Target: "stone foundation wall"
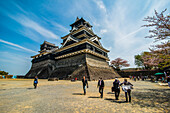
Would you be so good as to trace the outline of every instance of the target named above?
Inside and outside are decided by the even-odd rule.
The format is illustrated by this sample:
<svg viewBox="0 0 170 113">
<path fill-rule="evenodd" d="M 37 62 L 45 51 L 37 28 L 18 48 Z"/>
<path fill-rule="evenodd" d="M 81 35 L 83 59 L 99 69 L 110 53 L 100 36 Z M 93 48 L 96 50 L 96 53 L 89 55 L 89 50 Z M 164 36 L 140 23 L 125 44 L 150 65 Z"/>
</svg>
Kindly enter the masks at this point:
<svg viewBox="0 0 170 113">
<path fill-rule="evenodd" d="M 37 75 L 39 79 L 40 78 L 51 78 L 56 77 L 60 79 L 68 79 L 77 78 L 80 80 L 81 80 L 83 75 L 86 75 L 87 79 L 90 80 L 98 80 L 99 77 L 101 77 L 104 79 L 112 79 L 116 77 L 120 77 L 112 68 L 111 69 L 106 61 L 106 60 L 99 58 L 89 54 L 80 54 L 78 55 L 61 59 L 57 60 L 47 60 L 36 63 L 33 63 L 31 68 L 29 72 L 26 75 L 27 78 L 32 78 Z M 71 78 L 70 76 L 71 74 Z"/>
<path fill-rule="evenodd" d="M 86 61 L 88 65 L 96 67 L 105 68 L 109 68 L 109 66 L 107 62 L 105 61 L 107 60 L 102 59 L 92 55 L 88 54 L 86 56 Z"/>
<path fill-rule="evenodd" d="M 30 70 L 25 76 L 27 78 L 35 78 L 33 77 L 38 76 L 38 78 L 48 78 L 51 74 L 51 73 L 55 68 L 55 61 L 53 60 L 44 60 L 46 61 L 42 61 L 37 63 L 32 63 L 32 66 Z"/>
<path fill-rule="evenodd" d="M 72 75 L 73 71 L 75 74 L 75 71 L 79 69 L 80 67 L 85 66 L 86 61 L 85 57 L 87 56 L 84 54 L 80 54 L 75 56 L 65 58 L 63 59 L 56 60 L 55 70 L 52 72 L 51 77 L 57 77 L 61 79 L 63 78 L 66 79 L 64 78 L 69 78 L 69 75 Z M 85 69 L 83 69 L 83 72 L 81 72 L 82 75 L 83 73 L 87 75 L 87 73 Z M 76 73 L 79 74 L 80 74 L 80 73 Z"/>
<path fill-rule="evenodd" d="M 78 66 L 82 64 L 85 64 L 86 61 L 85 58 L 86 57 L 85 54 L 79 54 L 81 55 L 77 55 L 75 56 L 69 57 L 62 59 L 56 60 L 55 62 L 55 66 L 56 68 L 65 67 Z"/>
</svg>

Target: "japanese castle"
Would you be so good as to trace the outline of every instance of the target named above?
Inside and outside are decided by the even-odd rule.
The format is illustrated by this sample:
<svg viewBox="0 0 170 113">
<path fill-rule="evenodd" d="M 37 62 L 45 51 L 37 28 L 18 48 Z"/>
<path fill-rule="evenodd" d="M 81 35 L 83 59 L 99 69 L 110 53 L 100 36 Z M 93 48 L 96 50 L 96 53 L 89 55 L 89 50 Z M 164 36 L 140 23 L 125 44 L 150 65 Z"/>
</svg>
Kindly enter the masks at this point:
<svg viewBox="0 0 170 113">
<path fill-rule="evenodd" d="M 32 56 L 32 66 L 28 73 L 26 75 L 27 78 L 33 78 L 34 76 L 38 76 L 38 78 L 53 78 L 55 77 L 61 79 L 71 79 L 76 78 L 80 80 L 81 80 L 83 75 L 85 75 L 88 80 L 98 80 L 100 76 L 104 79 L 112 79 L 116 77 L 121 77 L 112 69 L 114 68 L 109 67 L 108 60 L 109 62 L 108 54 L 109 50 L 105 49 L 100 42 L 100 37 L 95 34 L 94 33 L 92 29 L 92 25 L 88 22 L 81 18 L 79 20 L 78 16 L 76 20 L 73 24 L 70 25 L 71 27 L 70 33 L 60 38 L 63 40 L 61 44 L 61 47 L 59 47 L 54 44 L 50 43 L 46 41 L 45 40 L 43 44 L 41 44 L 39 54 Z"/>
</svg>

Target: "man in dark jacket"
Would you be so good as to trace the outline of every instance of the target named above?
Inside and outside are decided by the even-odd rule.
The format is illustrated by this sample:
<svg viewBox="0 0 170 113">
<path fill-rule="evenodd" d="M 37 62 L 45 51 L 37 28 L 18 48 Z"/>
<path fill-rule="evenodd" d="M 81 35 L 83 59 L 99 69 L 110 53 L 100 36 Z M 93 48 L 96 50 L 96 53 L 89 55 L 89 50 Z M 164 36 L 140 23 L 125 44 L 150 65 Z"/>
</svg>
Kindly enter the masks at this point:
<svg viewBox="0 0 170 113">
<path fill-rule="evenodd" d="M 104 82 L 101 77 L 98 82 L 97 88 L 98 86 L 99 88 L 99 93 L 101 94 L 100 97 L 103 98 L 103 92 L 104 86 Z"/>
<path fill-rule="evenodd" d="M 113 86 L 115 93 L 115 97 L 117 101 L 119 96 L 120 92 L 120 88 L 119 84 L 120 86 L 120 82 L 117 77 L 116 79 L 115 77 L 115 81 L 113 82 Z"/>
<path fill-rule="evenodd" d="M 85 77 L 84 75 L 82 81 L 83 85 L 84 95 L 86 95 L 86 85 L 88 89 L 88 82 L 85 78 Z"/>
</svg>

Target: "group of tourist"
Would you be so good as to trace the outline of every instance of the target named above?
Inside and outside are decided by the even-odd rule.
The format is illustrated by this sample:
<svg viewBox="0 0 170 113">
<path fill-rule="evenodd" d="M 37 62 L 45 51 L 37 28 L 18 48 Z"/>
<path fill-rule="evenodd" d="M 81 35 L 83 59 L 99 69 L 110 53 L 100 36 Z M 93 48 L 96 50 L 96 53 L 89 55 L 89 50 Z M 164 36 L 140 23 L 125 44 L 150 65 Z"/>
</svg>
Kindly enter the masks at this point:
<svg viewBox="0 0 170 113">
<path fill-rule="evenodd" d="M 128 102 L 128 98 L 129 98 L 129 102 L 131 102 L 131 89 L 133 89 L 132 85 L 133 86 L 129 81 L 128 83 L 127 78 L 126 80 L 125 78 L 123 83 L 119 83 L 121 82 L 117 79 L 119 78 L 115 78 L 115 81 L 113 82 L 112 93 L 114 90 L 115 94 L 115 99 L 118 100 L 119 100 L 120 88 L 120 86 L 122 86 L 122 90 L 125 92 L 126 102 Z M 100 76 L 97 86 L 97 88 L 99 88 L 100 97 L 103 98 L 104 83 L 104 81 Z M 83 85 L 84 95 L 86 95 L 86 88 L 88 88 L 88 82 L 86 78 L 85 77 L 84 75 L 82 81 Z M 124 85 L 124 86 L 121 85 L 125 84 Z"/>
<path fill-rule="evenodd" d="M 168 83 L 169 88 L 170 86 L 170 78 L 169 74 L 170 73 L 166 74 L 165 78 L 164 76 L 160 76 L 156 77 L 156 82 L 159 80 L 161 80 L 162 83 Z M 130 79 L 136 81 L 136 80 L 140 80 L 144 81 L 144 80 L 148 79 L 148 76 L 129 76 Z M 151 78 L 151 81 L 155 81 L 155 77 L 153 76 L 149 77 Z"/>
<path fill-rule="evenodd" d="M 135 81 L 138 80 L 142 80 L 143 81 L 147 79 L 149 77 L 147 76 L 129 76 L 129 78 Z"/>
</svg>

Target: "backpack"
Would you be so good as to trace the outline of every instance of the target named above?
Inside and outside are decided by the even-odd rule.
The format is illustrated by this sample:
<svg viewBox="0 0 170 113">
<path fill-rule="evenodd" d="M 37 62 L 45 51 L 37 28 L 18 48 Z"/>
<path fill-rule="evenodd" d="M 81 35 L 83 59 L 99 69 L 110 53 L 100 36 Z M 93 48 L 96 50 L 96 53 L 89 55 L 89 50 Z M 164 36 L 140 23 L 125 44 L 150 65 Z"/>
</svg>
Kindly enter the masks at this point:
<svg viewBox="0 0 170 113">
<path fill-rule="evenodd" d="M 34 81 L 35 84 L 37 84 L 37 81 Z"/>
</svg>

